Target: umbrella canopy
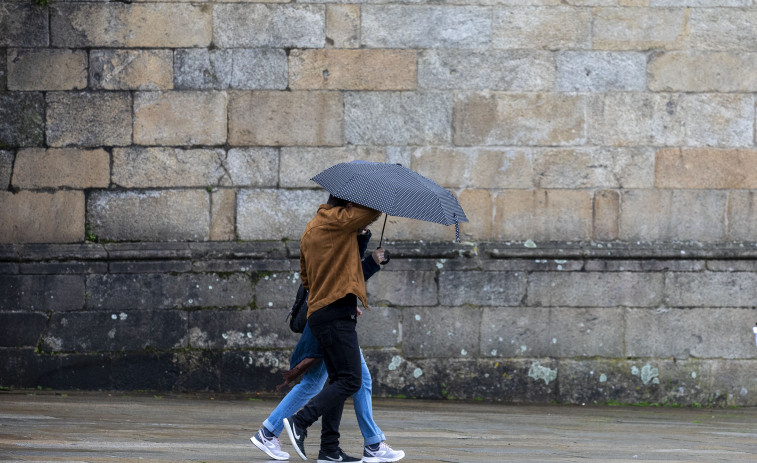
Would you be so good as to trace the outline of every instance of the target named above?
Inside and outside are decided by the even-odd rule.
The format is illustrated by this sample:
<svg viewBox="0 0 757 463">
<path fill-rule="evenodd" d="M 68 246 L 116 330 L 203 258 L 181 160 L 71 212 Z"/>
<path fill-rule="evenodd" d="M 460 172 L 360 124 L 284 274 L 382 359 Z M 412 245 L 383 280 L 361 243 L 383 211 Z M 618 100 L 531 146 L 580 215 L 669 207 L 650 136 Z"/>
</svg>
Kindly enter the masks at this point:
<svg viewBox="0 0 757 463">
<path fill-rule="evenodd" d="M 399 164 L 395 164 L 360 161 L 353 161 L 346 163 L 339 163 L 321 172 L 311 179 L 323 187 L 334 196 L 358 204 L 375 209 L 390 215 L 456 226 L 456 237 L 459 242 L 459 222 L 469 222 L 462 208 L 452 193 L 429 179 Z"/>
</svg>

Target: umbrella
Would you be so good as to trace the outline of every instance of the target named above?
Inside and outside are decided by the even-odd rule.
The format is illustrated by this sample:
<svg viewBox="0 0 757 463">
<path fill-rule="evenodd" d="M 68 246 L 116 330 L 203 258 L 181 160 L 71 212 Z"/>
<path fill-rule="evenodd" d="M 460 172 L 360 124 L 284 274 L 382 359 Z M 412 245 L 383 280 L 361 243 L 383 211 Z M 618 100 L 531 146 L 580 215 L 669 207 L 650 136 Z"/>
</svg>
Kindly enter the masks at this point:
<svg viewBox="0 0 757 463">
<path fill-rule="evenodd" d="M 397 164 L 362 161 L 354 161 L 346 163 L 339 163 L 319 173 L 311 179 L 323 187 L 333 196 L 383 212 L 388 215 L 415 219 L 449 225 L 454 224 L 456 229 L 456 239 L 459 243 L 459 222 L 468 222 L 466 215 L 455 197 L 450 191 L 412 170 Z"/>
</svg>

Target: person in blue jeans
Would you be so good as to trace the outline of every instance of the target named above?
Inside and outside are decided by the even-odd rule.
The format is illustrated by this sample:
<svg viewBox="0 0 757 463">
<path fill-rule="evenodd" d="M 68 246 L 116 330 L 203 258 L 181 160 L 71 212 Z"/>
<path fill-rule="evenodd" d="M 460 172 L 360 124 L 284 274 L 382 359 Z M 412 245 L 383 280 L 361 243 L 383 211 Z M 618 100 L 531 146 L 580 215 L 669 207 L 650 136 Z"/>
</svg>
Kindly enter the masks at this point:
<svg viewBox="0 0 757 463">
<path fill-rule="evenodd" d="M 290 359 L 290 371 L 285 374 L 285 385 L 293 381 L 301 374 L 303 378 L 284 398 L 268 417 L 255 435 L 250 438 L 253 444 L 272 458 L 279 460 L 289 460 L 290 454 L 282 450 L 279 437 L 284 427 L 283 420 L 291 416 L 305 405 L 313 397 L 321 391 L 328 377 L 325 363 L 320 360 L 323 355 L 319 344 L 306 324 L 300 339 Z M 373 419 L 372 406 L 372 380 L 361 350 L 360 359 L 362 371 L 361 387 L 353 396 L 354 407 L 359 427 L 364 439 L 364 449 L 362 461 L 368 463 L 395 462 L 405 457 L 405 453 L 400 450 L 393 450 L 386 442 L 386 437 Z M 363 275 L 366 280 L 382 268 L 378 265 L 385 259 L 383 249 L 377 249 L 369 257 L 362 260 Z M 361 256 L 365 253 L 371 234 L 369 230 L 365 229 L 358 235 L 359 252 Z"/>
</svg>

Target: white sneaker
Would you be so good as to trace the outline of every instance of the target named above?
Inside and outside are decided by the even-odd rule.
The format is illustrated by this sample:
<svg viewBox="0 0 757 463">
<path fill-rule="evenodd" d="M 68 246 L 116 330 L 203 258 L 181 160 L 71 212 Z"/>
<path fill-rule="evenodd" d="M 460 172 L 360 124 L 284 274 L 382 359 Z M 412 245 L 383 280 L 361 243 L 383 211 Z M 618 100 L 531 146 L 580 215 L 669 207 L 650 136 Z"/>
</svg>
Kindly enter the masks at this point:
<svg viewBox="0 0 757 463">
<path fill-rule="evenodd" d="M 254 436 L 250 438 L 250 439 L 253 444 L 272 458 L 276 460 L 289 460 L 290 456 L 289 453 L 282 451 L 280 442 L 278 438 L 274 436 L 271 438 L 266 438 L 261 428 Z"/>
<path fill-rule="evenodd" d="M 400 460 L 406 456 L 403 450 L 394 450 L 384 441 L 382 441 L 379 446 L 378 450 L 373 451 L 366 447 L 364 448 L 364 452 L 362 460 L 365 463 L 376 463 L 395 462 Z"/>
</svg>

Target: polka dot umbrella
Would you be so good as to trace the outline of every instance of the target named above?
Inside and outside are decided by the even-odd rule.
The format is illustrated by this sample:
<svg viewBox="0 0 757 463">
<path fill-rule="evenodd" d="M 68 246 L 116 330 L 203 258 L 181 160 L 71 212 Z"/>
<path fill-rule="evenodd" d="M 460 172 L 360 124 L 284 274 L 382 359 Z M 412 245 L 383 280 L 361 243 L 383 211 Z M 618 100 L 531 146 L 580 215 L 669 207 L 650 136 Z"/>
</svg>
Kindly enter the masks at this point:
<svg viewBox="0 0 757 463">
<path fill-rule="evenodd" d="M 451 192 L 429 179 L 399 164 L 383 163 L 363 161 L 353 161 L 334 165 L 314 176 L 311 180 L 322 186 L 333 196 L 384 212 L 388 215 L 433 222 L 445 225 L 455 225 L 457 242 L 459 242 L 459 222 L 469 222 L 460 204 Z"/>
</svg>

